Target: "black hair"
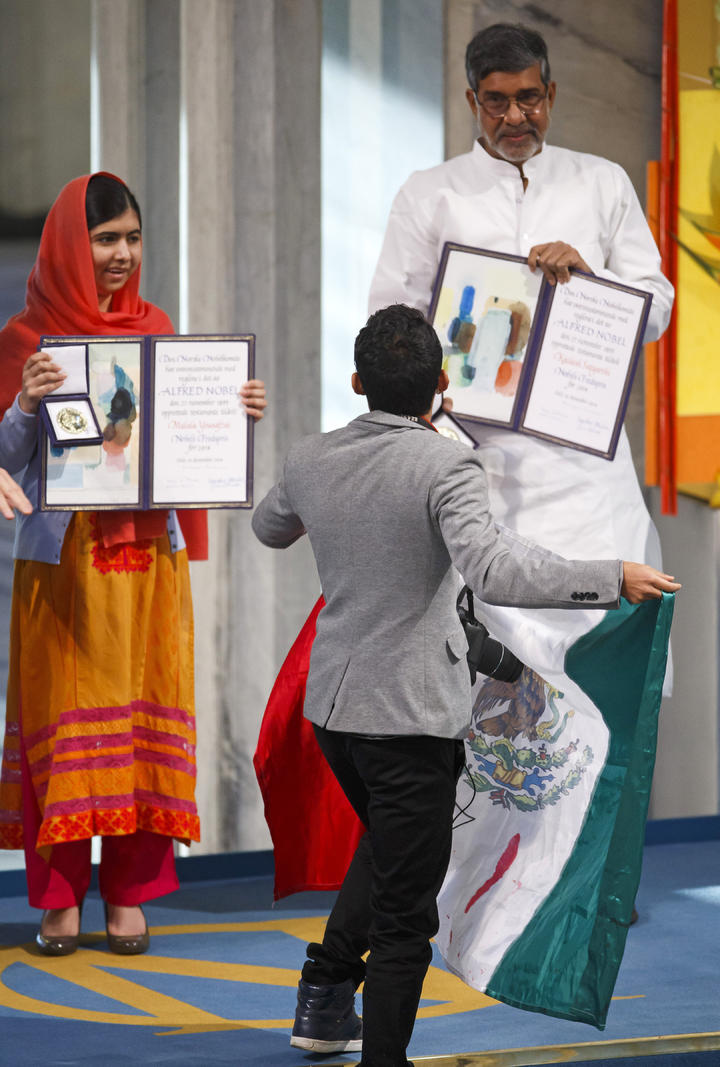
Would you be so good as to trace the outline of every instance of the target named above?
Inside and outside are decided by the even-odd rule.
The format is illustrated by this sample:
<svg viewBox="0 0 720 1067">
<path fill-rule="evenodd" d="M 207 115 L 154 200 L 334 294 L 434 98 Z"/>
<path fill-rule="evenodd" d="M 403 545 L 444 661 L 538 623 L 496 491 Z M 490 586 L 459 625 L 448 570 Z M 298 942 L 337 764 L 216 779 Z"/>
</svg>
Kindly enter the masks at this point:
<svg viewBox="0 0 720 1067">
<path fill-rule="evenodd" d="M 476 91 L 479 82 L 495 71 L 516 73 L 539 63 L 542 82 L 546 86 L 551 82 L 550 69 L 546 43 L 539 33 L 521 24 L 496 23 L 478 32 L 469 43 L 466 50 L 466 74 L 471 90 Z"/>
<path fill-rule="evenodd" d="M 419 311 L 402 304 L 395 304 L 375 312 L 369 319 L 356 338 L 354 352 L 356 369 L 371 408 L 399 415 L 424 415 L 430 410 L 442 368 L 442 348 L 435 330 Z"/>
<path fill-rule="evenodd" d="M 122 214 L 129 208 L 136 213 L 141 228 L 142 224 L 140 209 L 136 199 L 124 183 L 106 174 L 96 174 L 91 177 L 87 185 L 85 204 L 87 229 L 91 230 Z"/>
</svg>

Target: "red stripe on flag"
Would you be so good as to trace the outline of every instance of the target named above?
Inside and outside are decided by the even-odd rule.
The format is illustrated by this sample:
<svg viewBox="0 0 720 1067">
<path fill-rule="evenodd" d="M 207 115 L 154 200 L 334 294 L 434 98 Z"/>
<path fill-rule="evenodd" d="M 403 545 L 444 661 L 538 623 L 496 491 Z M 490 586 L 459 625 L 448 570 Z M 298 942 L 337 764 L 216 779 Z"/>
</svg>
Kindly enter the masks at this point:
<svg viewBox="0 0 720 1067">
<path fill-rule="evenodd" d="M 511 839 L 504 851 L 497 864 L 494 872 L 490 878 L 488 878 L 472 897 L 465 908 L 465 914 L 467 914 L 472 906 L 491 888 L 500 880 L 513 863 L 517 856 L 520 839 L 520 834 L 515 834 Z"/>
</svg>

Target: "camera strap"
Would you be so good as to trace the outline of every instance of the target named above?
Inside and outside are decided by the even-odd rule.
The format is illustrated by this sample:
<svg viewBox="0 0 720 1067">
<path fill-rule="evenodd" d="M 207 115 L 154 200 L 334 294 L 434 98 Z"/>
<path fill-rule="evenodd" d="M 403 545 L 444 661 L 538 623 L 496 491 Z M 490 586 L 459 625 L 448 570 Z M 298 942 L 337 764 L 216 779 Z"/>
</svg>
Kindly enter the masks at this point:
<svg viewBox="0 0 720 1067">
<path fill-rule="evenodd" d="M 462 608 L 465 615 L 469 623 L 477 625 L 478 621 L 475 616 L 474 611 L 474 598 L 473 593 L 469 586 L 464 585 L 457 598 L 456 604 L 458 611 Z M 466 606 L 462 605 L 463 598 L 466 598 Z"/>
</svg>

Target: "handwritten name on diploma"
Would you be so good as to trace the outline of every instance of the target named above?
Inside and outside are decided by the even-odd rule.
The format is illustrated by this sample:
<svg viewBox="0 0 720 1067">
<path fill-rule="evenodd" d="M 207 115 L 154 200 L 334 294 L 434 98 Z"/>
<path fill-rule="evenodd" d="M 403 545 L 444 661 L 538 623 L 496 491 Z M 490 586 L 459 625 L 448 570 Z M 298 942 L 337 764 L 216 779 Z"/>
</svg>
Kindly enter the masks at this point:
<svg viewBox="0 0 720 1067">
<path fill-rule="evenodd" d="M 611 372 L 609 369 L 592 365 L 579 365 L 580 364 L 571 367 L 565 366 L 556 366 L 553 373 L 574 383 L 581 383 L 586 386 L 603 389 L 607 388 L 607 383 L 602 376 L 609 379 Z"/>
</svg>

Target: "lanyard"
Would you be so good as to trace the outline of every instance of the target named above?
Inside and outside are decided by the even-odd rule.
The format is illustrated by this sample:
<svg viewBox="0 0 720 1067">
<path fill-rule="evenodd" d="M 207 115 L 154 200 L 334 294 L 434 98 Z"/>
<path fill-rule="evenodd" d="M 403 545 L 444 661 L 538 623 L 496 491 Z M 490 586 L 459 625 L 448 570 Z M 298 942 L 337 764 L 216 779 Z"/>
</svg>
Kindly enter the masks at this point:
<svg viewBox="0 0 720 1067">
<path fill-rule="evenodd" d="M 428 420 L 424 417 L 420 417 L 411 415 L 401 415 L 401 417 L 417 424 L 423 428 L 428 429 L 434 432 L 439 432 L 435 426 Z"/>
</svg>

